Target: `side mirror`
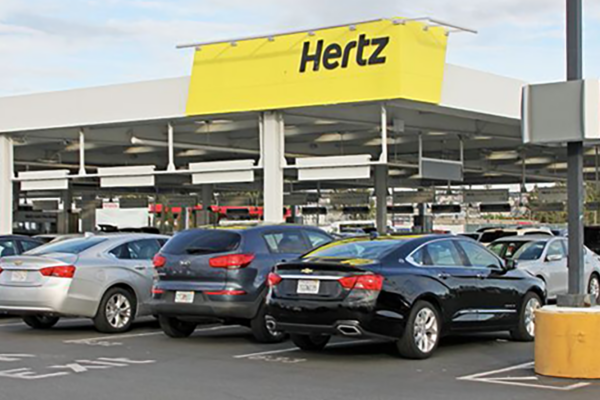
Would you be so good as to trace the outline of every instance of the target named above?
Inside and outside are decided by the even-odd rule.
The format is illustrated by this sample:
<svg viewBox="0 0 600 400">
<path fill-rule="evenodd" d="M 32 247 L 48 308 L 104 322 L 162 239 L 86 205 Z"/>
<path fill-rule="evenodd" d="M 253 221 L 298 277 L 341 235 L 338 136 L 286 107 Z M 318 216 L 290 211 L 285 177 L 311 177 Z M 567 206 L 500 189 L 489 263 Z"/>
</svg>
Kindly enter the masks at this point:
<svg viewBox="0 0 600 400">
<path fill-rule="evenodd" d="M 512 270 L 516 268 L 516 261 L 513 259 L 507 259 L 505 262 L 505 269 L 508 270 Z"/>
<path fill-rule="evenodd" d="M 554 255 L 549 255 L 546 257 L 546 261 L 549 262 L 559 261 L 563 259 L 563 257 L 561 255 L 557 254 L 552 254 Z"/>
</svg>

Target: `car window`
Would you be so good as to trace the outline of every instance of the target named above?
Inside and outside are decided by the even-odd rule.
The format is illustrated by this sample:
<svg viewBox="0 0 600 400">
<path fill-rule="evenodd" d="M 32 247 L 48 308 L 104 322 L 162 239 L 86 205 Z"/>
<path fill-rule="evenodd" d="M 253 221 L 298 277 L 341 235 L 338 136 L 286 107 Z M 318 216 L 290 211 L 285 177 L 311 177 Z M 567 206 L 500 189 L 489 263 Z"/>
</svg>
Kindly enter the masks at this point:
<svg viewBox="0 0 600 400">
<path fill-rule="evenodd" d="M 160 252 L 174 255 L 193 254 L 197 255 L 206 254 L 211 254 L 229 252 L 235 250 L 241 242 L 241 237 L 238 233 L 226 230 L 196 229 L 184 231 L 177 234 L 167 242 Z"/>
<path fill-rule="evenodd" d="M 551 236 L 551 233 L 550 233 L 546 231 L 529 231 L 524 233 L 524 236 L 529 235 L 546 235 Z"/>
<path fill-rule="evenodd" d="M 331 242 L 332 239 L 327 235 L 321 232 L 317 231 L 310 230 L 306 230 L 304 231 L 309 241 L 312 248 L 315 248 L 327 243 Z"/>
<path fill-rule="evenodd" d="M 515 253 L 527 242 L 522 240 L 518 241 L 505 241 L 494 243 L 490 245 L 489 250 L 501 257 L 507 259 L 514 257 Z"/>
<path fill-rule="evenodd" d="M 563 244 L 561 240 L 556 240 L 552 242 L 551 242 L 549 246 L 548 247 L 547 256 L 557 256 L 565 257 L 566 255 L 565 249 Z"/>
<path fill-rule="evenodd" d="M 110 251 L 116 258 L 126 260 L 151 260 L 160 249 L 160 247 L 157 241 L 153 239 L 145 239 L 143 240 L 137 240 L 123 244 Z"/>
<path fill-rule="evenodd" d="M 21 240 L 20 243 L 22 247 L 24 252 L 28 251 L 40 246 L 41 244 L 40 242 L 27 240 Z"/>
<path fill-rule="evenodd" d="M 423 255 L 422 256 L 423 265 L 438 266 L 461 266 L 464 264 L 457 249 L 452 241 L 448 240 L 443 240 L 430 243 L 425 246 Z"/>
<path fill-rule="evenodd" d="M 17 255 L 17 249 L 14 241 L 12 240 L 0 240 L 0 257 L 5 257 L 10 256 Z"/>
<path fill-rule="evenodd" d="M 468 241 L 460 240 L 459 244 L 463 249 L 466 256 L 471 266 L 482 268 L 501 268 L 502 266 L 498 258 L 491 254 L 488 250 L 483 248 L 479 245 L 475 243 Z"/>
<path fill-rule="evenodd" d="M 503 237 L 512 236 L 516 235 L 514 231 L 487 231 L 489 232 L 484 232 L 478 240 L 482 243 L 491 243 L 496 240 L 501 238 Z"/>
<path fill-rule="evenodd" d="M 356 258 L 361 259 L 376 260 L 380 259 L 402 242 L 401 240 L 372 240 L 374 241 L 360 240 L 362 241 L 341 242 L 337 242 L 322 247 L 306 255 L 304 258 L 320 257 L 329 258 Z"/>
<path fill-rule="evenodd" d="M 536 260 L 540 258 L 546 245 L 546 241 L 537 241 L 533 242 L 529 242 L 523 245 L 514 255 L 513 259 L 518 260 Z"/>
<path fill-rule="evenodd" d="M 271 253 L 282 254 L 301 254 L 311 249 L 305 241 L 300 230 L 283 230 L 278 232 L 272 232 L 263 234 L 263 236 Z"/>
<path fill-rule="evenodd" d="M 28 254 L 33 254 L 37 255 L 55 253 L 78 254 L 86 250 L 103 242 L 108 239 L 102 237 L 90 237 L 86 238 L 80 238 L 61 241 L 40 246 L 28 252 Z"/>
</svg>

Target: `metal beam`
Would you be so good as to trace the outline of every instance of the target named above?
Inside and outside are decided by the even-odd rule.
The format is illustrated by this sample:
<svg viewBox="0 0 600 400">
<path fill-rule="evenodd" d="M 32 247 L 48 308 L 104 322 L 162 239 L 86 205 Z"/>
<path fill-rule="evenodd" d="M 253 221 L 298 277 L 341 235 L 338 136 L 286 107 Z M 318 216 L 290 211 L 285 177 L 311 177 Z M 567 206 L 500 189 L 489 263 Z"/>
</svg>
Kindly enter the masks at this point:
<svg viewBox="0 0 600 400">
<path fill-rule="evenodd" d="M 584 306 L 582 296 L 585 294 L 584 273 L 584 231 L 583 227 L 584 207 L 584 176 L 583 171 L 584 153 L 583 142 L 571 142 L 567 144 L 568 162 L 568 226 L 569 238 L 568 261 L 569 277 L 568 292 L 571 297 L 564 305 Z M 567 0 L 567 80 L 581 80 L 583 75 L 582 60 L 582 0 Z"/>
</svg>

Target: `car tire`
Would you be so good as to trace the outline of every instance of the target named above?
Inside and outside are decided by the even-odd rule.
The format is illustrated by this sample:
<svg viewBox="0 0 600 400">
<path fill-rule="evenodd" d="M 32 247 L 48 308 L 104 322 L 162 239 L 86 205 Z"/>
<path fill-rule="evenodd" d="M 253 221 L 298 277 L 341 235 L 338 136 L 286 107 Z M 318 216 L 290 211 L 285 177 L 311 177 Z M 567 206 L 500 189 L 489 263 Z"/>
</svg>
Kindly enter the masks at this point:
<svg viewBox="0 0 600 400">
<path fill-rule="evenodd" d="M 192 335 L 195 330 L 197 325 L 196 323 L 179 320 L 178 318 L 165 316 L 159 316 L 158 319 L 161 328 L 166 335 L 172 338 L 180 339 L 181 338 L 186 338 Z"/>
<path fill-rule="evenodd" d="M 137 302 L 134 294 L 130 291 L 124 288 L 119 287 L 115 287 L 110 289 L 105 293 L 100 302 L 97 313 L 93 320 L 95 327 L 99 332 L 106 333 L 121 333 L 129 330 L 135 317 L 135 313 Z"/>
<path fill-rule="evenodd" d="M 519 317 L 518 326 L 510 332 L 512 339 L 516 341 L 529 342 L 533 341 L 535 336 L 535 310 L 542 306 L 542 301 L 539 295 L 533 292 L 529 292 L 525 296 L 519 311 Z"/>
<path fill-rule="evenodd" d="M 590 278 L 590 280 L 588 284 L 588 294 L 591 296 L 592 304 L 595 305 L 599 303 L 600 295 L 600 280 L 599 276 L 595 273 L 593 273 Z"/>
<path fill-rule="evenodd" d="M 407 321 L 404 333 L 400 339 L 396 343 L 397 350 L 402 357 L 410 359 L 425 359 L 431 356 L 438 346 L 441 334 L 441 322 L 440 313 L 434 305 L 426 301 L 417 301 L 412 308 Z"/>
<path fill-rule="evenodd" d="M 324 349 L 328 343 L 331 337 L 328 335 L 312 335 L 296 334 L 292 334 L 291 339 L 294 344 L 301 349 L 305 351 L 319 351 Z"/>
<path fill-rule="evenodd" d="M 41 330 L 49 329 L 56 325 L 60 319 L 59 317 L 55 317 L 40 315 L 36 315 L 34 316 L 27 316 L 23 317 L 23 321 L 30 327 L 34 329 Z"/>
<path fill-rule="evenodd" d="M 250 320 L 250 328 L 255 339 L 257 341 L 261 343 L 279 343 L 285 340 L 287 336 L 284 332 L 276 331 L 269 327 L 267 323 L 265 307 L 261 307 L 257 315 L 254 319 Z"/>
</svg>

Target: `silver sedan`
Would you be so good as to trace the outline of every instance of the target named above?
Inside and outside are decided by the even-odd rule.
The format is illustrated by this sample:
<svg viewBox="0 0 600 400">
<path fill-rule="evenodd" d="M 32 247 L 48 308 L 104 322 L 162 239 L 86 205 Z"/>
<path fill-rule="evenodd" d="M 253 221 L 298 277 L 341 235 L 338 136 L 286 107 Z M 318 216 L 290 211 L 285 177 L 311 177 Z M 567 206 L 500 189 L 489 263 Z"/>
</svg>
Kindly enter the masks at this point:
<svg viewBox="0 0 600 400">
<path fill-rule="evenodd" d="M 150 311 L 148 306 L 155 272 L 151 260 L 167 240 L 167 236 L 143 234 L 116 234 L 114 235 L 82 237 L 44 245 L 22 255 L 0 258 L 0 311 L 22 316 L 25 322 L 33 328 L 46 329 L 55 325 L 61 317 L 85 317 L 93 319 L 96 328 L 101 332 L 116 333 L 128 330 L 135 317 L 148 315 Z"/>
<path fill-rule="evenodd" d="M 554 299 L 558 295 L 567 293 L 568 283 L 567 251 L 568 247 L 567 239 L 563 237 L 553 237 L 537 235 L 505 237 L 495 241 L 488 247 L 495 253 L 518 268 L 523 269 L 545 281 L 549 299 Z M 589 294 L 597 301 L 600 297 L 600 258 L 588 248 L 584 248 L 585 268 L 585 280 Z"/>
</svg>

